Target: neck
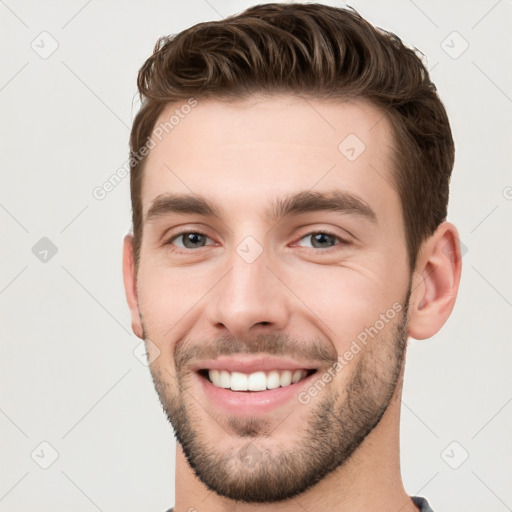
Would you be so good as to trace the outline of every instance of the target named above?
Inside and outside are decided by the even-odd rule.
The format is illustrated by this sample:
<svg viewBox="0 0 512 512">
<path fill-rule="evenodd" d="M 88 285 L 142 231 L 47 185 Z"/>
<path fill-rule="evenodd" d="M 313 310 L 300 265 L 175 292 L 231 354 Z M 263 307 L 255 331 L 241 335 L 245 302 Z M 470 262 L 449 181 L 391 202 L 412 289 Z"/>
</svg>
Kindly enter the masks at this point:
<svg viewBox="0 0 512 512">
<path fill-rule="evenodd" d="M 295 512 L 298 508 L 313 512 L 366 512 L 370 511 L 389 512 L 419 512 L 404 489 L 400 472 L 399 441 L 399 426 L 401 387 L 400 383 L 390 404 L 380 423 L 367 437 L 347 462 L 304 493 L 288 500 L 272 503 L 249 503 L 237 502 L 220 496 L 211 491 L 198 479 L 186 460 L 180 444 L 177 444 L 176 461 L 176 502 L 174 512 L 201 511 L 216 512 Z"/>
</svg>

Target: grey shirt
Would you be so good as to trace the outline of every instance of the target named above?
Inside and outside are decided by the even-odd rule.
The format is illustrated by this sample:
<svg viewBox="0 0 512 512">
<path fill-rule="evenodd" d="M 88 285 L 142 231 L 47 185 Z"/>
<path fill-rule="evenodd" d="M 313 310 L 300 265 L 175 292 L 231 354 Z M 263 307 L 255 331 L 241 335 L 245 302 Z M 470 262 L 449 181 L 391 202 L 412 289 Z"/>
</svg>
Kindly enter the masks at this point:
<svg viewBox="0 0 512 512">
<path fill-rule="evenodd" d="M 419 507 L 420 512 L 433 512 L 426 499 L 421 497 L 412 497 L 413 502 Z M 174 508 L 170 508 L 165 512 L 174 512 Z"/>
<path fill-rule="evenodd" d="M 419 507 L 420 512 L 433 512 L 432 508 L 430 506 L 425 498 L 419 497 L 412 497 L 413 502 Z"/>
</svg>

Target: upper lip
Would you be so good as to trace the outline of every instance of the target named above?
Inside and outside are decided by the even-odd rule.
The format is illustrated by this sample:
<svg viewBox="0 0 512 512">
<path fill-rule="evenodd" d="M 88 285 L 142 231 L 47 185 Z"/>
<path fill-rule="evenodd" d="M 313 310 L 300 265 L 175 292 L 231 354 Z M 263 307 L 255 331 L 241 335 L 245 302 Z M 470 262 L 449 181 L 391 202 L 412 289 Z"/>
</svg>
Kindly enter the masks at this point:
<svg viewBox="0 0 512 512">
<path fill-rule="evenodd" d="M 314 363 L 302 362 L 296 360 L 261 356 L 259 357 L 251 356 L 247 357 L 239 356 L 221 356 L 215 359 L 200 361 L 194 364 L 191 368 L 195 371 L 216 369 L 217 370 L 226 370 L 230 372 L 237 372 L 250 374 L 259 371 L 284 370 L 309 370 L 318 368 Z"/>
</svg>

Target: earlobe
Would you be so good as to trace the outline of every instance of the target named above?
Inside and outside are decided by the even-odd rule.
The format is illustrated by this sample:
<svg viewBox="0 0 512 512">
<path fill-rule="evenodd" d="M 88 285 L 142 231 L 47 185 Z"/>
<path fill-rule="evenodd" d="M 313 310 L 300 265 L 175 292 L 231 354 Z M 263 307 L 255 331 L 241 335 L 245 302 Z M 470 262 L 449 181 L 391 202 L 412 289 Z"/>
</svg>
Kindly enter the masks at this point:
<svg viewBox="0 0 512 512">
<path fill-rule="evenodd" d="M 454 225 L 448 222 L 443 222 L 437 229 L 423 244 L 419 254 L 413 279 L 410 305 L 409 310 L 409 336 L 419 340 L 429 338 L 438 332 L 447 320 L 453 309 L 458 291 L 461 273 L 461 256 L 459 235 Z"/>
<path fill-rule="evenodd" d="M 127 302 L 130 310 L 132 323 L 132 329 L 135 335 L 143 340 L 143 330 L 141 322 L 139 309 L 138 305 L 137 288 L 135 268 L 133 254 L 133 235 L 126 235 L 123 242 L 123 278 Z"/>
</svg>

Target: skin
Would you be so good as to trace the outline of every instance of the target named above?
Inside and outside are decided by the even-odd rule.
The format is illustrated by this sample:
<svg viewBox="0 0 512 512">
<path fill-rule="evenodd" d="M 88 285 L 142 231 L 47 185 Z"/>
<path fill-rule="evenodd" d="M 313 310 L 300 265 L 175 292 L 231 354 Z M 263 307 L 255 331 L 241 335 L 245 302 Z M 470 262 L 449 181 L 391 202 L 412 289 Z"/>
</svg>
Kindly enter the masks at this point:
<svg viewBox="0 0 512 512">
<path fill-rule="evenodd" d="M 194 213 L 170 213 L 144 223 L 139 267 L 134 266 L 131 234 L 124 237 L 123 274 L 134 334 L 146 340 L 151 372 L 161 401 L 175 428 L 188 425 L 188 439 L 176 445 L 176 512 L 194 510 L 223 511 L 335 511 L 417 511 L 403 487 L 400 472 L 399 447 L 400 401 L 403 383 L 402 342 L 408 338 L 425 339 L 435 334 L 450 316 L 456 297 L 462 268 L 457 228 L 445 221 L 422 245 L 414 272 L 409 272 L 400 200 L 395 188 L 390 160 L 393 139 L 388 122 L 376 108 L 363 101 L 339 102 L 285 96 L 257 97 L 235 102 L 202 101 L 150 151 L 146 164 L 142 193 L 144 216 L 163 193 L 194 194 L 216 202 L 220 218 Z M 223 338 L 240 352 L 255 352 L 257 336 L 265 355 L 281 347 L 285 356 L 310 356 L 322 374 L 333 361 L 341 360 L 355 338 L 397 303 L 403 309 L 335 375 L 329 385 L 305 405 L 294 399 L 266 414 L 232 418 L 209 401 L 190 366 L 201 348 L 211 356 L 224 353 Z M 228 454 L 230 464 L 218 466 L 223 482 L 247 482 L 268 470 L 285 476 L 287 469 L 276 464 L 281 453 L 296 453 L 304 464 L 312 463 L 311 443 L 316 440 L 320 447 L 335 446 L 338 438 L 328 439 L 329 432 L 350 433 L 354 426 L 349 421 L 368 403 L 377 424 L 367 426 L 370 431 L 340 465 L 333 464 L 318 482 L 293 497 L 272 503 L 246 503 L 212 492 L 190 465 L 183 446 L 192 440 L 197 444 L 196 462 L 206 455 L 218 463 Z M 376 222 L 352 212 L 320 211 L 289 215 L 271 220 L 265 214 L 273 201 L 305 190 L 328 194 L 338 189 L 355 195 L 375 212 Z M 355 161 L 349 161 L 337 147 L 351 133 L 365 143 L 365 149 Z M 262 252 L 251 264 L 244 260 L 236 249 L 250 235 Z M 249 442 L 258 449 L 260 467 L 250 469 L 238 462 Z M 209 237 L 204 247 L 186 248 L 178 234 L 197 231 Z M 314 248 L 311 234 L 326 230 L 333 235 L 324 246 Z M 166 121 L 179 104 L 168 105 L 156 124 Z M 325 425 L 314 421 L 323 410 L 330 409 Z M 359 379 L 365 383 L 358 392 L 353 383 Z M 352 398 L 352 414 L 345 413 Z M 188 348 L 191 359 L 182 359 Z M 308 436 L 307 425 L 315 429 Z"/>
</svg>

